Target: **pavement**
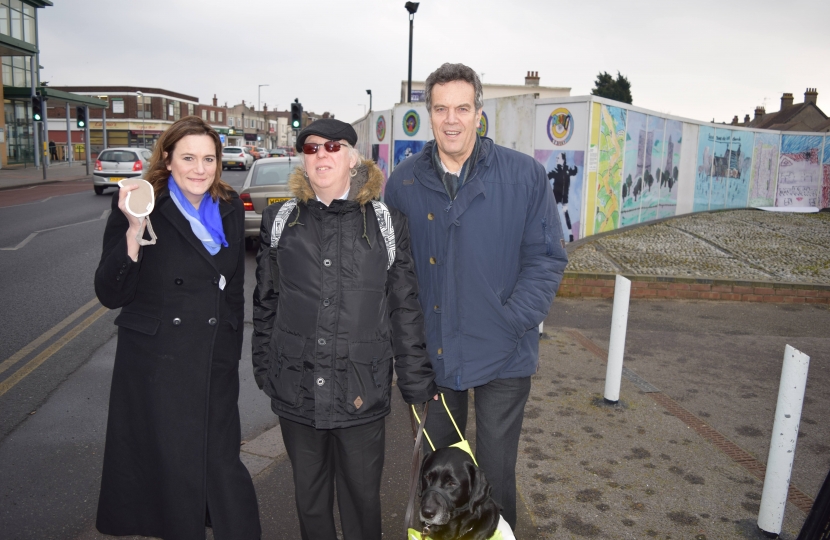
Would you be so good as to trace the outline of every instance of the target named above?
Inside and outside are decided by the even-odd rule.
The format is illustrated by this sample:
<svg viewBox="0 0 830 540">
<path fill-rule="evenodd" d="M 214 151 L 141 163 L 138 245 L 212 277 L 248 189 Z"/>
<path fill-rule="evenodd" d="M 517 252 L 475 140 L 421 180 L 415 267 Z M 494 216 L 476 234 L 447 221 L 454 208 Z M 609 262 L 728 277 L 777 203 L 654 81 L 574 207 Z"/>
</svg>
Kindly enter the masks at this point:
<svg viewBox="0 0 830 540">
<path fill-rule="evenodd" d="M 90 165 L 90 174 L 86 173 L 86 162 L 55 162 L 46 168 L 46 179 L 43 178 L 43 169 L 34 167 L 31 163 L 26 166 L 13 166 L 0 169 L 0 190 L 30 187 L 39 185 L 70 181 L 92 179 L 92 169 L 94 162 Z"/>
<path fill-rule="evenodd" d="M 827 305 L 633 298 L 630 305 L 620 403 L 608 406 L 602 399 L 613 301 L 606 298 L 556 298 L 540 338 L 540 361 L 527 405 L 517 464 L 518 524 L 515 532 L 518 539 L 748 539 L 765 538 L 756 528 L 785 345 L 789 344 L 812 357 L 781 534 L 781 539 L 794 540 L 830 467 L 830 309 Z M 28 495 L 17 500 L 18 512 L 27 507 L 26 528 L 6 529 L 3 538 L 105 538 L 94 530 L 94 510 L 97 500 L 73 495 L 93 489 L 99 480 L 104 422 L 89 424 L 90 416 L 100 418 L 109 390 L 108 378 L 114 347 L 113 339 L 55 392 L 73 392 L 84 408 L 46 412 L 61 400 L 51 399 L 8 437 L 11 443 L 30 446 L 43 456 L 39 466 L 48 469 L 41 486 L 26 486 L 26 463 L 17 464 L 18 474 L 4 477 Z M 293 494 L 292 473 L 276 421 L 250 379 L 250 350 L 240 362 L 243 439 L 240 456 L 253 476 L 258 496 L 264 539 L 300 539 Z M 386 421 L 386 458 L 381 496 L 385 537 L 402 538 L 412 440 L 406 406 L 394 390 L 392 412 Z M 39 498 L 57 497 L 64 501 L 63 512 L 83 525 L 38 535 Z M 84 469 L 62 470 L 55 437 L 64 431 L 74 444 L 68 451 L 89 454 Z M 672 242 L 661 243 L 662 229 L 643 226 L 634 231 L 642 245 L 671 246 Z M 782 214 L 772 214 L 767 227 L 787 229 L 790 237 L 804 227 Z M 717 213 L 694 216 L 696 222 L 717 230 L 724 217 Z M 808 244 L 821 248 L 829 228 L 820 223 Z M 778 261 L 787 276 L 798 275 L 783 249 Z M 467 436 L 475 447 L 475 416 L 472 402 Z M 707 276 L 716 279 L 728 264 L 715 265 Z M 246 306 L 246 340 L 251 333 L 251 308 Z M 755 263 L 754 271 L 770 269 Z M 86 429 L 72 427 L 86 422 Z"/>
</svg>

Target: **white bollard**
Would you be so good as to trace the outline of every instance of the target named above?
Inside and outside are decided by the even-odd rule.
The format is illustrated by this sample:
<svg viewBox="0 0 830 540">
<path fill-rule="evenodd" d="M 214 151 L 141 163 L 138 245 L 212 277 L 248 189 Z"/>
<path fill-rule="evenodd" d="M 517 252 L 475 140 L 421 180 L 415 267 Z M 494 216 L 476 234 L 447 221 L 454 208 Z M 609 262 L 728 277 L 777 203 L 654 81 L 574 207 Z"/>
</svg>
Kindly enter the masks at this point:
<svg viewBox="0 0 830 540">
<path fill-rule="evenodd" d="M 758 519 L 758 527 L 767 534 L 778 535 L 781 531 L 793 463 L 808 372 L 810 357 L 790 346 L 786 345 L 770 447 Z"/>
<path fill-rule="evenodd" d="M 618 403 L 622 373 L 630 295 L 631 281 L 621 275 L 616 276 L 611 328 L 604 397 L 606 403 Z"/>
</svg>

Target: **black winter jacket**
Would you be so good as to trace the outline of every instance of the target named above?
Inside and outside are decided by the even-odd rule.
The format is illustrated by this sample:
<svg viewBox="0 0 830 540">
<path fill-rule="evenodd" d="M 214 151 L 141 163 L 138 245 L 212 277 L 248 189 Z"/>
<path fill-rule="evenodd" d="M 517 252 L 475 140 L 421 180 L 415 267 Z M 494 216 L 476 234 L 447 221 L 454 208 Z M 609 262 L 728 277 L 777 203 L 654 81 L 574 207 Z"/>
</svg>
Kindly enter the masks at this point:
<svg viewBox="0 0 830 540">
<path fill-rule="evenodd" d="M 388 255 L 371 201 L 379 195 L 384 176 L 372 161 L 364 161 L 353 179 L 348 201 L 334 200 L 328 207 L 318 201 L 309 183 L 298 169 L 291 175 L 290 186 L 299 203 L 290 214 L 277 248 L 270 247 L 272 225 L 282 203 L 269 206 L 263 213 L 260 249 L 257 259 L 252 360 L 256 382 L 271 398 L 273 411 L 281 417 L 323 430 L 364 424 L 387 415 L 390 411 L 393 361 L 397 376 L 397 384 L 407 404 L 423 403 L 437 393 L 433 369 L 426 354 L 423 322 L 406 218 L 400 212 L 391 211 L 397 249 L 394 263 L 387 271 Z"/>
</svg>

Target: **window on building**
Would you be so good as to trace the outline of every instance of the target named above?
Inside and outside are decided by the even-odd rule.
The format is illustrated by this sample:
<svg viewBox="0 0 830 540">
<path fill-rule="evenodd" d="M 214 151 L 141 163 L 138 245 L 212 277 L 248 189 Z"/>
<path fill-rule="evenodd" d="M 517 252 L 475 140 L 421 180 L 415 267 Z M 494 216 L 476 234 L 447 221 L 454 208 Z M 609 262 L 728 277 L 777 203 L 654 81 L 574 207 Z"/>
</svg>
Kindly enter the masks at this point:
<svg viewBox="0 0 830 540">
<path fill-rule="evenodd" d="M 218 111 L 218 122 L 223 122 L 223 113 L 222 111 Z"/>
<path fill-rule="evenodd" d="M 175 121 L 179 120 L 181 116 L 181 103 L 176 101 L 171 100 L 169 106 L 169 115 L 172 115 Z"/>
<path fill-rule="evenodd" d="M 3 84 L 6 86 L 23 87 L 31 87 L 30 57 L 18 56 L 12 57 L 3 57 L 2 62 Z M 4 7 L 0 4 L 0 11 Z"/>
<path fill-rule="evenodd" d="M 137 118 L 152 118 L 152 107 L 151 109 L 152 98 L 148 96 L 143 95 L 139 95 L 136 97 L 137 101 Z"/>
<path fill-rule="evenodd" d="M 26 42 L 35 45 L 37 42 L 35 18 L 35 8 L 18 0 L 2 0 L 0 3 L 0 34 L 6 35 Z"/>
<path fill-rule="evenodd" d="M 231 127 L 235 127 L 234 118 L 235 117 L 229 117 L 228 120 L 229 121 L 228 125 Z"/>
<path fill-rule="evenodd" d="M 201 112 L 202 120 L 207 121 L 207 110 L 203 109 Z"/>
<path fill-rule="evenodd" d="M 212 110 L 210 112 L 210 120 L 211 122 L 215 122 L 216 118 L 216 111 Z"/>
<path fill-rule="evenodd" d="M 195 106 L 191 103 L 189 103 L 187 104 L 187 108 L 188 112 L 187 115 L 190 116 L 194 115 Z"/>
</svg>

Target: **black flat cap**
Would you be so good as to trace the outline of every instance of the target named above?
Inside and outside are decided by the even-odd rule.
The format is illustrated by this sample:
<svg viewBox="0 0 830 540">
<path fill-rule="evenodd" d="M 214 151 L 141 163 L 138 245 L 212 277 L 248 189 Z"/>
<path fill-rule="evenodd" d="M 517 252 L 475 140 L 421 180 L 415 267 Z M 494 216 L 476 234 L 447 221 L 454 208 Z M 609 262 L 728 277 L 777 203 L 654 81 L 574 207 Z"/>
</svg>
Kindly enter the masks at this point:
<svg viewBox="0 0 830 540">
<path fill-rule="evenodd" d="M 351 125 L 342 121 L 331 118 L 323 118 L 313 122 L 302 130 L 298 135 L 295 146 L 296 150 L 300 152 L 307 137 L 311 135 L 317 135 L 325 138 L 329 140 L 346 140 L 351 146 L 355 145 L 358 139 L 357 133 Z"/>
</svg>

